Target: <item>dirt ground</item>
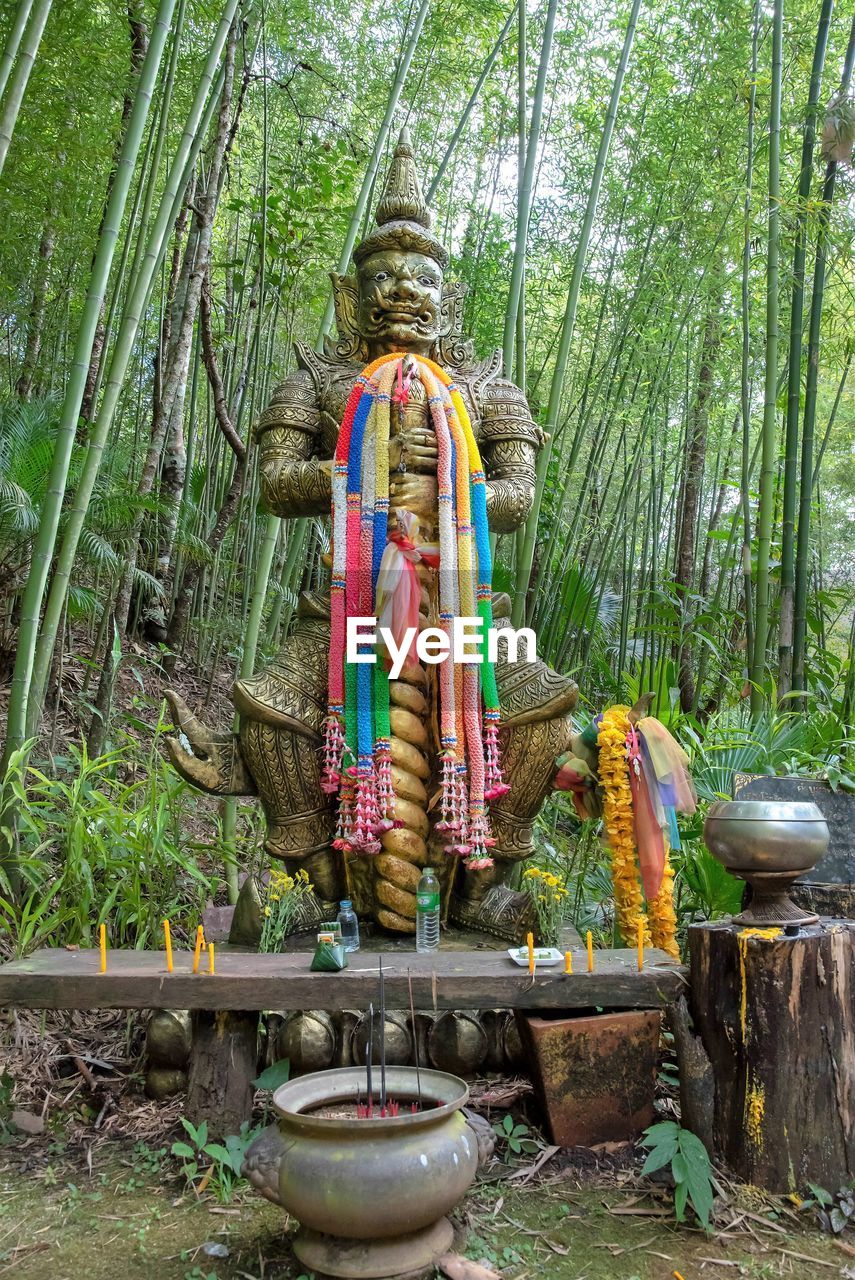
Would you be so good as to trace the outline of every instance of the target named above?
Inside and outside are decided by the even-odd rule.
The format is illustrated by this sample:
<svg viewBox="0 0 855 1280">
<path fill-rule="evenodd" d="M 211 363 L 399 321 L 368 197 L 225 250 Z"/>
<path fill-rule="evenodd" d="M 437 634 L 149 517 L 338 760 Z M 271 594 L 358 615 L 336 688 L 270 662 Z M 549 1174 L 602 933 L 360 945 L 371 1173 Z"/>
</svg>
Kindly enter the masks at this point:
<svg viewBox="0 0 855 1280">
<path fill-rule="evenodd" d="M 283 1213 L 244 1187 L 227 1203 L 182 1189 L 175 1160 L 167 1156 L 167 1149 L 121 1139 L 68 1151 L 62 1141 L 43 1137 L 12 1141 L 0 1153 L 0 1275 L 23 1280 L 281 1280 L 308 1280 L 289 1249 L 294 1225 Z M 674 1225 L 667 1191 L 639 1189 L 634 1170 L 563 1169 L 550 1173 L 548 1161 L 541 1173 L 519 1186 L 527 1176 L 500 1164 L 490 1167 L 468 1196 L 458 1215 L 464 1253 L 512 1280 L 554 1276 L 555 1280 L 672 1280 L 676 1272 L 683 1280 L 788 1277 L 804 1280 L 855 1275 L 855 1247 L 843 1241 L 851 1256 L 829 1237 L 770 1211 L 760 1200 L 745 1193 L 732 1204 L 731 1223 L 711 1234 Z"/>
<path fill-rule="evenodd" d="M 11 1013 L 0 1014 L 0 1280 L 308 1280 L 289 1248 L 296 1224 L 240 1180 L 232 1189 L 211 1179 L 201 1195 L 185 1182 L 171 1144 L 186 1137 L 180 1122 L 182 1099 L 156 1105 L 142 1096 L 143 1021 L 122 1012 Z M 674 1223 L 673 1194 L 661 1175 L 640 1177 L 641 1154 L 628 1143 L 595 1148 L 547 1149 L 537 1135 L 538 1112 L 528 1081 L 508 1078 L 474 1083 L 472 1105 L 493 1123 L 510 1113 L 540 1145 L 530 1153 L 489 1162 L 457 1213 L 459 1250 L 509 1280 L 675 1280 L 729 1280 L 789 1277 L 798 1280 L 855 1280 L 855 1229 L 850 1226 L 837 1240 L 821 1232 L 812 1214 L 717 1175 L 719 1193 L 712 1232 Z M 656 1104 L 661 1118 L 674 1117 L 673 1089 L 663 1086 Z M 268 1123 L 260 1093 L 255 1124 Z"/>
</svg>

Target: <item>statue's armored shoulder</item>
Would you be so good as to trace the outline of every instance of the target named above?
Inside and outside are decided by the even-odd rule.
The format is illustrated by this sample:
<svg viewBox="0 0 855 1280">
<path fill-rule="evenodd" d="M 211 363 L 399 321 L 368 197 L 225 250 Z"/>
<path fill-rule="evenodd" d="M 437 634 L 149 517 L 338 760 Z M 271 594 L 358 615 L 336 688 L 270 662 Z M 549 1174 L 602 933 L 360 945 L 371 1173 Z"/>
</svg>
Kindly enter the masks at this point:
<svg viewBox="0 0 855 1280">
<path fill-rule="evenodd" d="M 308 345 L 299 342 L 294 345 L 298 364 L 311 381 L 318 415 L 318 432 L 321 438 L 323 450 L 330 455 L 335 446 L 340 424 L 350 392 L 362 366 L 340 357 L 329 351 L 321 354 Z"/>
<path fill-rule="evenodd" d="M 311 374 L 305 368 L 299 368 L 287 376 L 274 390 L 269 403 L 256 423 L 256 433 L 258 437 L 274 429 L 297 430 L 315 435 L 319 432 L 319 418 L 316 392 Z"/>
</svg>

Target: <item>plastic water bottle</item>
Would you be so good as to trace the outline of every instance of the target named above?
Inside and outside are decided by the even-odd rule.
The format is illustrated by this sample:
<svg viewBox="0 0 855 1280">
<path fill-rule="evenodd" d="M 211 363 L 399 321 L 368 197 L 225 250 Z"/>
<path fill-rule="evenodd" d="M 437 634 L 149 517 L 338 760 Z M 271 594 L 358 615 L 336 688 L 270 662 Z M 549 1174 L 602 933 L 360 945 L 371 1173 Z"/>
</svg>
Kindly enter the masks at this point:
<svg viewBox="0 0 855 1280">
<path fill-rule="evenodd" d="M 342 943 L 346 952 L 357 952 L 360 947 L 359 926 L 358 919 L 352 907 L 352 900 L 341 900 L 337 920 L 341 929 Z"/>
<path fill-rule="evenodd" d="M 416 952 L 421 953 L 428 953 L 438 948 L 440 931 L 440 886 L 432 867 L 425 867 L 416 891 Z"/>
</svg>

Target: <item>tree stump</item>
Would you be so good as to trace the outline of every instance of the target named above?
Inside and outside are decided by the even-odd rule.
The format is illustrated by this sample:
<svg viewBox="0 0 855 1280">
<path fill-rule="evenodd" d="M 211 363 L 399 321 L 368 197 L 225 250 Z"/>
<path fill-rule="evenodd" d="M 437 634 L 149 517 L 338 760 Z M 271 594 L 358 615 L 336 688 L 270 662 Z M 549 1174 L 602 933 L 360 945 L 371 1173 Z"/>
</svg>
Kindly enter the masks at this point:
<svg viewBox="0 0 855 1280">
<path fill-rule="evenodd" d="M 834 1192 L 855 1175 L 855 923 L 825 920 L 789 938 L 781 931 L 741 929 L 729 923 L 694 925 L 689 931 L 692 1015 L 711 1065 L 715 1088 L 713 1131 L 715 1150 L 740 1179 L 774 1192 L 801 1191 L 809 1180 Z"/>
<path fill-rule="evenodd" d="M 193 1013 L 192 1038 L 186 1108 L 188 1117 L 195 1126 L 206 1119 L 210 1137 L 222 1138 L 238 1132 L 243 1121 L 251 1119 L 254 1092 L 252 1082 L 258 1072 L 258 1012 L 198 1010 Z"/>
</svg>

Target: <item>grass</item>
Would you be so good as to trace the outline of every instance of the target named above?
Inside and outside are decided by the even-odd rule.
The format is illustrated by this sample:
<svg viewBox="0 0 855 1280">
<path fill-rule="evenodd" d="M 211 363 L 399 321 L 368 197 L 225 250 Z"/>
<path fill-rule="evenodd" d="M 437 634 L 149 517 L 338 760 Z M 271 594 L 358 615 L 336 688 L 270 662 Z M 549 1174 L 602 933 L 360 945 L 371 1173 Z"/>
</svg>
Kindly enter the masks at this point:
<svg viewBox="0 0 855 1280">
<path fill-rule="evenodd" d="M 304 1274 L 291 1253 L 288 1235 L 294 1226 L 282 1212 L 248 1191 L 227 1207 L 180 1192 L 174 1169 L 161 1152 L 114 1142 L 98 1148 L 90 1169 L 75 1167 L 62 1153 L 37 1160 L 10 1149 L 0 1171 L 0 1275 L 25 1280 L 151 1280 L 296 1280 Z M 463 1203 L 461 1215 L 468 1227 L 467 1255 L 501 1271 L 511 1280 L 672 1280 L 675 1269 L 687 1280 L 759 1280 L 782 1276 L 803 1280 L 845 1275 L 847 1260 L 828 1237 L 809 1229 L 779 1234 L 757 1222 L 725 1241 L 676 1226 L 670 1217 L 662 1217 L 662 1201 L 619 1184 L 620 1175 L 602 1175 L 583 1186 L 571 1171 L 559 1179 L 515 1190 L 504 1181 L 478 1184 Z"/>
</svg>

